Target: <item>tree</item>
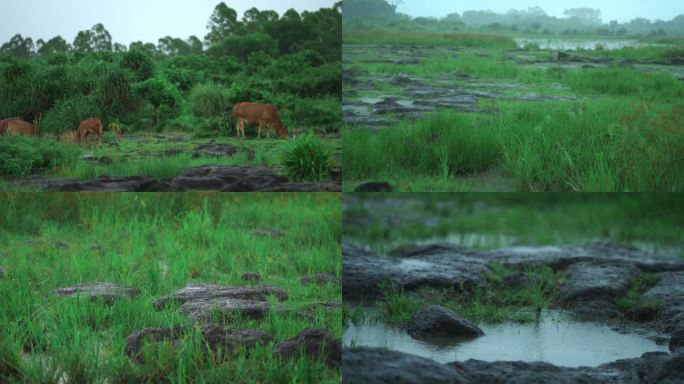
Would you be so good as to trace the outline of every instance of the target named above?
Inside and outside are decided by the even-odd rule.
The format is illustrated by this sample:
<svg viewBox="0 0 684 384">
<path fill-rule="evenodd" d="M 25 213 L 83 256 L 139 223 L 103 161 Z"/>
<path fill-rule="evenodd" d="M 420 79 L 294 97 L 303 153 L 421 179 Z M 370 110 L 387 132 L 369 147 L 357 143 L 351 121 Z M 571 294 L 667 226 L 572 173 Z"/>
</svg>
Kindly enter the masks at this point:
<svg viewBox="0 0 684 384">
<path fill-rule="evenodd" d="M 79 31 L 73 43 L 74 50 L 81 52 L 112 52 L 112 39 L 109 33 L 101 23 L 98 23 L 89 30 L 85 31 Z"/>
<path fill-rule="evenodd" d="M 35 50 L 35 47 L 32 39 L 28 37 L 24 39 L 21 34 L 15 34 L 10 40 L 10 41 L 4 44 L 0 48 L 0 53 L 12 55 L 16 57 L 20 57 L 25 58 L 31 56 Z"/>
<path fill-rule="evenodd" d="M 193 35 L 188 38 L 187 43 L 190 47 L 192 54 L 202 54 L 203 50 L 203 45 L 200 39 Z"/>
<path fill-rule="evenodd" d="M 205 38 L 206 44 L 209 45 L 217 43 L 229 36 L 235 33 L 239 25 L 237 18 L 237 12 L 233 9 L 229 7 L 223 2 L 220 2 L 215 8 L 209 20 L 207 27 L 210 31 Z"/>
<path fill-rule="evenodd" d="M 384 0 L 344 0 L 342 11 L 342 14 L 345 19 L 369 19 L 386 18 L 391 19 L 397 16 L 396 11 L 397 4 L 390 4 Z"/>
<path fill-rule="evenodd" d="M 168 56 L 188 55 L 192 53 L 192 47 L 185 41 L 179 38 L 173 38 L 167 35 L 166 37 L 159 39 L 158 50 L 162 53 Z"/>
<path fill-rule="evenodd" d="M 601 24 L 601 12 L 599 9 L 585 8 L 572 8 L 564 11 L 564 15 L 568 17 L 569 19 L 583 24 L 590 25 Z"/>
<path fill-rule="evenodd" d="M 42 56 L 50 55 L 57 53 L 67 53 L 70 49 L 69 44 L 60 36 L 56 36 L 46 42 L 40 40 L 36 43 L 38 43 L 37 53 Z"/>
</svg>

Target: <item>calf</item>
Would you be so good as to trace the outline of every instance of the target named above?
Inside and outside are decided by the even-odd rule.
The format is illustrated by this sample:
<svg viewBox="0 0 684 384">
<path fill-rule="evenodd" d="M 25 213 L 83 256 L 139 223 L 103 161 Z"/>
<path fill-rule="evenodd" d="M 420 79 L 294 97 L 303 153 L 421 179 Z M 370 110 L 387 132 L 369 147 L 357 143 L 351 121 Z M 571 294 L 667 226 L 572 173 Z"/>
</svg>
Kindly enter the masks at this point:
<svg viewBox="0 0 684 384">
<path fill-rule="evenodd" d="M 36 132 L 34 125 L 23 120 L 19 118 L 13 118 L 0 121 L 0 134 L 15 134 L 27 136 L 35 136 Z"/>
</svg>

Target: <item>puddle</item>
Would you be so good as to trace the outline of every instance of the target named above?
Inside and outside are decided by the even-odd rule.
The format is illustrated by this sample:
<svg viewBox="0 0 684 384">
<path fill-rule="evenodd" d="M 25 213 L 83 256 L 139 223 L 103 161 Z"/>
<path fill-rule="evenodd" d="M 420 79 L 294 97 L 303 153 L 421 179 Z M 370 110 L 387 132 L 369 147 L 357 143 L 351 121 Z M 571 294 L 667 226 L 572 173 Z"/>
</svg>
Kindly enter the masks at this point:
<svg viewBox="0 0 684 384">
<path fill-rule="evenodd" d="M 593 50 L 600 46 L 607 50 L 614 50 L 621 49 L 625 47 L 641 47 L 647 45 L 635 40 L 628 39 L 608 40 L 585 40 L 563 39 L 533 38 L 515 38 L 514 40 L 519 48 L 524 48 L 525 45 L 530 44 L 537 44 L 541 49 L 562 50 L 576 50 L 580 49 L 589 50 Z"/>
<path fill-rule="evenodd" d="M 645 337 L 633 334 L 623 334 L 613 331 L 607 326 L 595 323 L 577 322 L 571 320 L 560 312 L 552 311 L 544 314 L 539 322 L 524 324 L 479 324 L 486 335 L 472 340 L 455 339 L 450 337 L 428 340 L 417 340 L 408 335 L 404 330 L 377 322 L 369 321 L 359 325 L 349 322 L 343 336 L 344 345 L 384 347 L 389 349 L 421 356 L 443 363 L 473 359 L 488 361 L 540 361 L 562 366 L 571 367 L 588 366 L 593 367 L 620 359 L 640 357 L 644 352 L 657 351 L 668 351 L 667 345 L 659 345 Z"/>
</svg>

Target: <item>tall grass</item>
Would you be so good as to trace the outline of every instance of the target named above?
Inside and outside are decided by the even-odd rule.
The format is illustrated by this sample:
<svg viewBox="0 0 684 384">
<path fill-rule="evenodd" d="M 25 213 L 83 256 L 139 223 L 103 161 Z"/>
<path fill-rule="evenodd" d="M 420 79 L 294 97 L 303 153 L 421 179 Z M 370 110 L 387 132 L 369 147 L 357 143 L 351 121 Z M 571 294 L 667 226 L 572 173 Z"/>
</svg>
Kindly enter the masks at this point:
<svg viewBox="0 0 684 384">
<path fill-rule="evenodd" d="M 538 103 L 502 102 L 498 104 L 499 112 L 493 115 L 469 115 L 446 112 L 415 122 L 404 122 L 376 133 L 365 130 L 349 130 L 343 137 L 345 152 L 343 163 L 347 180 L 360 180 L 386 177 L 407 171 L 411 174 L 443 176 L 447 167 L 450 174 L 471 173 L 499 165 L 514 179 L 518 189 L 524 191 L 684 191 L 684 106 L 647 103 L 634 98 L 612 98 L 602 97 L 589 101 L 565 102 L 557 104 Z"/>
<path fill-rule="evenodd" d="M 302 275 L 320 272 L 341 273 L 341 220 L 338 194 L 230 194 L 208 193 L 178 194 L 36 194 L 4 193 L 0 221 L 0 240 L 6 253 L 0 260 L 0 267 L 6 271 L 0 282 L 0 382 L 54 382 L 68 378 L 70 382 L 260 382 L 280 383 L 301 382 L 340 382 L 339 370 L 326 367 L 321 361 L 302 357 L 283 363 L 271 355 L 272 344 L 229 355 L 204 354 L 200 340 L 191 333 L 173 350 L 151 349 L 145 364 L 137 365 L 124 354 L 124 339 L 133 331 L 148 327 L 164 327 L 190 323 L 174 306 L 158 311 L 152 306 L 155 299 L 193 281 L 244 286 L 241 276 L 246 271 L 261 273 L 265 283 L 280 287 L 289 293 L 290 299 L 283 304 L 294 310 L 302 310 L 314 302 L 340 300 L 340 285 L 306 286 L 299 283 Z M 339 337 L 341 333 L 341 311 L 307 310 L 313 315 L 306 318 L 274 313 L 260 321 L 236 318 L 230 327 L 258 329 L 281 340 L 293 337 L 307 327 L 327 328 Z M 111 306 L 87 300 L 53 296 L 53 289 L 73 284 L 94 281 L 107 281 L 137 286 L 142 292 L 135 298 L 118 300 Z M 252 233 L 255 227 L 286 231 L 284 238 L 259 237 Z M 16 358 L 23 349 L 23 359 Z"/>
<path fill-rule="evenodd" d="M 499 146 L 492 130 L 480 124 L 476 118 L 470 115 L 448 112 L 415 122 L 403 122 L 394 127 L 375 132 L 364 130 L 348 130 L 343 136 L 344 155 L 343 166 L 345 177 L 361 179 L 373 178 L 383 174 L 391 174 L 396 169 L 408 170 L 417 174 L 439 175 L 469 173 L 485 169 L 495 163 L 500 155 Z"/>
</svg>

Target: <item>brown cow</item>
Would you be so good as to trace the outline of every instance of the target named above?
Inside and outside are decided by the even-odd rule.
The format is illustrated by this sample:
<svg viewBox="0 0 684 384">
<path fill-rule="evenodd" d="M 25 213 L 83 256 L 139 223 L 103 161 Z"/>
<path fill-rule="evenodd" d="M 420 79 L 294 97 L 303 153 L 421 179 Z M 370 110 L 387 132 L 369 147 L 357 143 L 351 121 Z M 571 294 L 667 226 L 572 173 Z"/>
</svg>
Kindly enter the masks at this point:
<svg viewBox="0 0 684 384">
<path fill-rule="evenodd" d="M 278 114 L 276 105 L 243 102 L 235 104 L 233 111 L 237 122 L 236 127 L 238 139 L 241 135 L 245 139 L 244 125 L 246 121 L 250 125 L 259 125 L 258 138 L 261 139 L 261 130 L 265 128 L 268 140 L 270 137 L 270 130 L 272 127 L 280 138 L 287 138 L 288 134 L 287 127 L 283 126 Z"/>
<path fill-rule="evenodd" d="M 7 126 L 10 121 L 17 120 L 23 121 L 23 119 L 19 117 L 12 117 L 14 118 L 3 119 L 5 120 L 0 120 L 0 136 L 5 134 Z"/>
<path fill-rule="evenodd" d="M 92 133 L 97 134 L 100 143 L 102 143 L 102 136 L 103 128 L 101 120 L 97 118 L 88 118 L 80 123 L 78 140 L 79 144 L 83 142 L 88 134 Z"/>
<path fill-rule="evenodd" d="M 9 119 L 4 125 L 5 129 L 4 130 L 4 134 L 15 134 L 29 136 L 35 136 L 36 132 L 34 125 L 20 119 Z"/>
</svg>

